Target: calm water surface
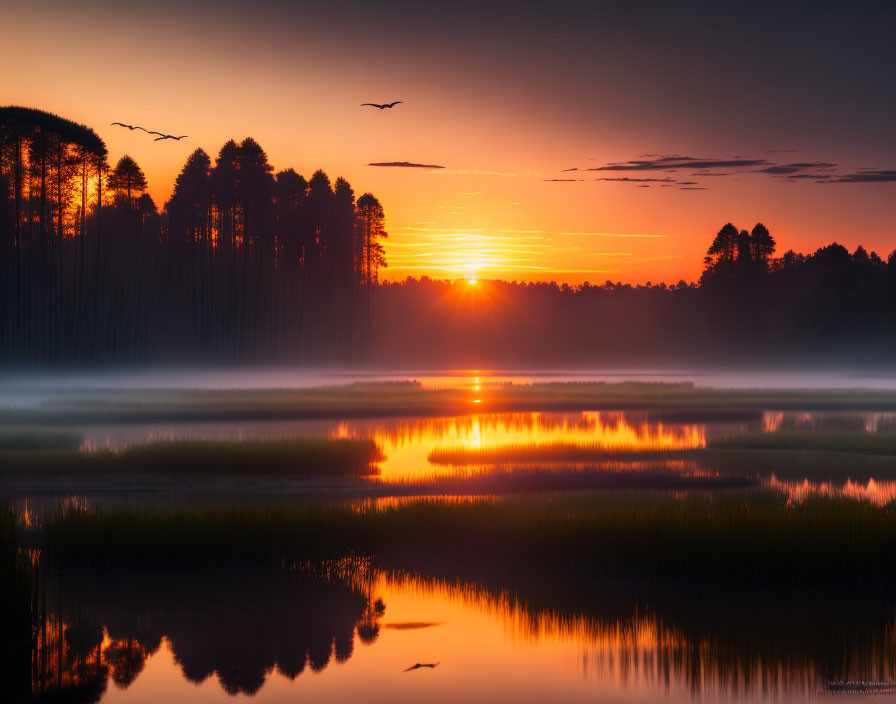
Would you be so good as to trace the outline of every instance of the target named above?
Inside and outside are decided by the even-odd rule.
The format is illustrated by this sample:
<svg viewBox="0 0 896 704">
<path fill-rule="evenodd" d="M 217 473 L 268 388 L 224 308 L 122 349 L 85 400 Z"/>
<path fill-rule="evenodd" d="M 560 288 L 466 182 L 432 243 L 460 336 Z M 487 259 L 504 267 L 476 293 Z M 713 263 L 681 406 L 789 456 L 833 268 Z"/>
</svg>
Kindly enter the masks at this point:
<svg viewBox="0 0 896 704">
<path fill-rule="evenodd" d="M 81 426 L 84 449 L 115 448 L 152 441 L 184 439 L 243 439 L 312 436 L 373 438 L 381 449 L 384 458 L 379 464 L 379 481 L 406 483 L 485 475 L 496 472 L 533 472 L 611 469 L 606 462 L 624 454 L 703 448 L 714 439 L 746 432 L 772 432 L 782 430 L 853 430 L 866 433 L 893 432 L 896 427 L 896 413 L 874 412 L 759 412 L 738 421 L 667 422 L 644 412 L 587 411 L 548 413 L 489 413 L 437 418 L 389 418 L 385 419 L 185 423 L 94 426 Z M 896 496 L 895 464 L 887 476 L 861 475 L 828 482 L 799 478 L 764 477 L 764 485 L 799 501 L 812 494 L 843 495 L 884 505 Z M 697 466 L 691 461 L 673 460 L 642 461 L 614 464 L 613 471 L 659 471 L 712 476 L 722 470 L 711 463 Z M 598 455 L 588 461 L 564 459 L 563 453 L 551 459 L 550 452 L 557 449 L 597 451 Z"/>
<path fill-rule="evenodd" d="M 830 681 L 856 680 L 884 681 L 896 678 L 896 633 L 890 604 L 867 603 L 860 608 L 821 603 L 739 604 L 724 600 L 702 605 L 687 596 L 642 603 L 618 590 L 593 590 L 583 599 L 532 605 L 521 582 L 522 594 L 478 585 L 370 574 L 366 579 L 327 579 L 297 575 L 191 575 L 139 582 L 137 577 L 116 579 L 114 585 L 92 579 L 61 578 L 48 590 L 51 607 L 34 657 L 33 680 L 36 691 L 69 693 L 71 701 L 136 702 L 231 701 L 233 697 L 275 702 L 314 701 L 438 702 L 655 701 L 807 700 L 825 696 Z M 438 663 L 437 667 L 405 671 L 416 663 Z"/>
<path fill-rule="evenodd" d="M 869 591 L 851 595 L 708 594 L 644 591 L 645 586 L 538 582 L 533 575 L 392 575 L 354 570 L 322 575 L 253 573 L 235 574 L 50 575 L 43 596 L 46 616 L 32 657 L 31 684 L 35 691 L 77 702 L 207 702 L 245 700 L 279 702 L 504 702 L 802 701 L 828 698 L 831 681 L 896 681 L 896 599 Z M 238 439 L 312 436 L 373 438 L 383 451 L 378 481 L 404 484 L 524 468 L 530 471 L 606 469 L 606 459 L 630 454 L 699 449 L 719 438 L 740 433 L 788 430 L 894 432 L 896 413 L 759 412 L 723 421 L 679 422 L 644 412 L 585 411 L 560 413 L 482 413 L 436 418 L 190 423 L 81 426 L 84 449 L 119 448 L 148 441 L 182 439 Z M 896 498 L 896 470 L 887 476 L 866 474 L 829 479 L 763 474 L 760 483 L 795 504 L 815 495 L 840 496 L 884 506 Z M 97 382 L 73 377 L 68 382 L 0 381 L 3 404 L 39 402 Z M 427 384 L 463 386 L 475 398 L 495 380 L 595 379 L 601 376 L 521 376 L 462 372 L 416 376 Z M 854 374 L 823 384 L 789 374 L 792 386 L 896 387 L 889 377 L 865 384 Z M 710 475 L 722 470 L 687 459 L 661 460 L 666 471 Z M 200 385 L 192 374 L 176 381 L 158 374 L 131 381 L 142 387 Z M 752 376 L 739 384 L 729 375 L 720 386 L 776 386 L 780 378 Z M 282 377 L 245 376 L 245 387 L 284 386 Z M 290 380 L 296 385 L 320 385 L 320 374 Z M 650 465 L 641 458 L 624 460 L 626 472 Z M 604 454 L 603 464 L 575 454 L 585 450 Z M 416 663 L 438 663 L 437 667 L 404 671 Z M 331 375 L 334 384 L 349 381 L 344 375 Z M 530 460 L 502 460 L 502 453 Z"/>
<path fill-rule="evenodd" d="M 678 369 L 519 370 L 459 369 L 389 370 L 378 371 L 278 368 L 230 369 L 173 368 L 113 371 L 39 373 L 29 372 L 0 372 L 0 405 L 26 405 L 76 395 L 82 396 L 85 391 L 99 392 L 126 389 L 235 389 L 304 388 L 343 384 L 360 381 L 399 381 L 416 380 L 428 387 L 472 388 L 483 383 L 596 382 L 648 381 L 653 382 L 693 382 L 697 387 L 767 389 L 813 389 L 832 388 L 896 390 L 896 370 L 876 370 L 863 368 L 734 370 Z"/>
</svg>

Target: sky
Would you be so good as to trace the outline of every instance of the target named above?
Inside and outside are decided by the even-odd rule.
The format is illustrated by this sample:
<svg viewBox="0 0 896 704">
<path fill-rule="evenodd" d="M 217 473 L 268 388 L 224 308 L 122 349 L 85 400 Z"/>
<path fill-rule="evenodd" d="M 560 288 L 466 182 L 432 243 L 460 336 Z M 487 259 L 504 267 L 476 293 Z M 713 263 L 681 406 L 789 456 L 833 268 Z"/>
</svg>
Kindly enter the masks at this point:
<svg viewBox="0 0 896 704">
<path fill-rule="evenodd" d="M 53 2 L 0 0 L 0 103 L 37 107 L 89 125 L 105 140 L 113 161 L 127 152 L 147 174 L 150 193 L 161 208 L 190 152 L 200 146 L 214 158 L 224 141 L 252 136 L 263 146 L 276 169 L 293 167 L 308 178 L 317 168 L 349 180 L 357 193 L 374 192 L 387 210 L 387 277 L 490 278 L 568 282 L 674 282 L 699 278 L 706 247 L 726 221 L 748 230 L 761 220 L 778 240 L 779 250 L 812 251 L 832 241 L 877 251 L 884 258 L 896 248 L 896 150 L 892 39 L 896 34 L 896 3 L 830 3 L 608 2 L 330 2 L 163 0 Z M 156 143 L 147 135 L 108 125 L 117 120 L 189 138 Z M 385 111 L 360 104 L 403 102 Z"/>
</svg>

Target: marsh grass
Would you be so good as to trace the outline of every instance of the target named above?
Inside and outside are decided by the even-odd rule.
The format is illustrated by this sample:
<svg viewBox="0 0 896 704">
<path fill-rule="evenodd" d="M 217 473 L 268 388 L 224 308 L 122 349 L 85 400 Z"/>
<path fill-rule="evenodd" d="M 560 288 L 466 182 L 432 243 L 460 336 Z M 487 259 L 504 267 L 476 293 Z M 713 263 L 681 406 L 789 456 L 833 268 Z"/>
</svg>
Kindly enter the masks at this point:
<svg viewBox="0 0 896 704">
<path fill-rule="evenodd" d="M 270 476 L 293 477 L 313 476 L 358 477 L 376 474 L 376 464 L 381 458 L 381 452 L 373 440 L 348 438 L 288 438 L 268 440 L 222 441 L 186 440 L 162 441 L 130 446 L 120 450 L 21 452 L 0 452 L 0 476 L 11 478 L 50 476 L 81 478 L 96 476 L 169 475 L 180 476 Z"/>
<path fill-rule="evenodd" d="M 896 581 L 896 509 L 837 499 L 811 499 L 793 507 L 774 494 L 757 490 L 748 493 L 693 495 L 678 498 L 646 492 L 580 492 L 569 495 L 447 503 L 413 501 L 360 508 L 341 505 L 272 503 L 182 510 L 65 510 L 47 519 L 36 538 L 49 558 L 61 563 L 97 566 L 125 565 L 162 568 L 178 565 L 289 564 L 351 556 L 370 556 L 379 567 L 413 570 L 442 565 L 561 572 L 574 576 L 616 576 L 692 580 L 729 583 L 890 584 Z"/>
<path fill-rule="evenodd" d="M 68 429 L 40 428 L 0 428 L 0 452 L 36 451 L 57 450 L 75 450 L 79 448 L 83 439 L 79 432 Z"/>
<path fill-rule="evenodd" d="M 458 466 L 477 465 L 497 465 L 547 463 L 571 463 L 594 462 L 610 458 L 635 460 L 655 458 L 659 455 L 668 455 L 672 457 L 674 451 L 660 442 L 652 446 L 648 443 L 629 444 L 579 443 L 554 442 L 550 443 L 505 444 L 492 447 L 444 447 L 433 450 L 428 456 L 428 461 L 433 464 Z"/>
<path fill-rule="evenodd" d="M 833 430 L 813 431 L 788 430 L 763 433 L 743 433 L 713 440 L 707 446 L 713 449 L 761 450 L 857 453 L 885 455 L 896 455 L 896 433 L 888 432 L 869 432 L 862 430 Z"/>
<path fill-rule="evenodd" d="M 713 449 L 709 448 L 680 453 L 679 457 L 691 460 L 706 473 L 724 475 L 763 478 L 775 475 L 778 479 L 824 481 L 834 481 L 880 479 L 896 479 L 896 457 L 872 454 L 769 449 L 765 450 L 749 449 Z"/>
<path fill-rule="evenodd" d="M 187 420 L 291 419 L 454 415 L 489 412 L 589 410 L 646 410 L 678 415 L 682 423 L 689 416 L 720 420 L 742 419 L 747 412 L 771 408 L 781 410 L 896 410 L 896 391 L 851 389 L 813 390 L 768 389 L 750 390 L 697 388 L 691 383 L 589 382 L 486 385 L 476 396 L 478 404 L 468 389 L 428 389 L 415 382 L 390 382 L 386 383 L 361 383 L 309 389 L 211 390 L 133 390 L 101 393 L 27 408 L 0 408 L 0 425 L 59 425 L 83 423 L 130 423 Z"/>
<path fill-rule="evenodd" d="M 618 460 L 591 461 L 580 463 L 516 463 L 464 466 L 461 471 L 444 476 L 434 475 L 382 482 L 380 486 L 397 495 L 401 492 L 423 495 L 500 494 L 602 489 L 681 490 L 723 489 L 758 485 L 758 481 L 751 476 L 704 471 L 697 463 L 667 459 L 625 458 Z"/>
</svg>

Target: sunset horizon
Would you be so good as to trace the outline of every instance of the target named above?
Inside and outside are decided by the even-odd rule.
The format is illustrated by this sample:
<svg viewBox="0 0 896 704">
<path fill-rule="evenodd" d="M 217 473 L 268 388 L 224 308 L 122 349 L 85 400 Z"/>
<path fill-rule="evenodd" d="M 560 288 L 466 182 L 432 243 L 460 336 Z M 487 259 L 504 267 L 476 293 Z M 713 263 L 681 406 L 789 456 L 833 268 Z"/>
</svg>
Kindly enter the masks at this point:
<svg viewBox="0 0 896 704">
<path fill-rule="evenodd" d="M 508 15 L 502 2 L 477 8 L 462 2 L 433 29 L 428 14 L 406 2 L 388 3 L 375 12 L 357 3 L 340 19 L 321 7 L 302 13 L 273 0 L 264 16 L 235 3 L 185 5 L 171 28 L 165 3 L 137 4 L 125 15 L 96 0 L 83 12 L 52 2 L 15 9 L 0 34 L 6 64 L 26 49 L 14 27 L 45 21 L 58 35 L 39 59 L 19 66 L 0 87 L 0 103 L 34 106 L 94 128 L 107 144 L 111 162 L 130 154 L 146 173 L 149 193 L 160 210 L 170 198 L 179 169 L 197 146 L 214 158 L 226 140 L 252 137 L 262 146 L 275 170 L 293 168 L 308 179 L 317 168 L 380 196 L 387 215 L 385 281 L 424 276 L 442 279 L 469 277 L 578 284 L 609 280 L 635 284 L 698 280 L 707 240 L 727 221 L 746 229 L 761 221 L 775 233 L 780 251 L 808 253 L 833 242 L 875 251 L 884 259 L 893 251 L 892 224 L 896 155 L 885 116 L 893 111 L 891 94 L 873 89 L 882 65 L 882 45 L 873 39 L 888 25 L 874 22 L 874 7 L 845 19 L 822 7 L 808 19 L 791 8 L 772 12 L 770 4 L 725 14 L 646 3 L 648 15 L 631 8 L 589 8 L 566 2 L 551 18 L 533 7 Z M 183 141 L 155 143 L 147 135 L 108 125 L 115 120 L 191 135 Z M 78 54 L 83 86 L 55 66 Z M 322 38 L 336 26 L 343 41 L 336 52 Z M 116 89 L 84 96 L 98 76 Z M 83 43 L 109 47 L 92 57 L 77 49 Z M 370 102 L 402 101 L 385 111 L 361 105 Z M 551 55 L 550 72 L 536 57 Z M 91 13 L 110 21 L 87 23 Z"/>
<path fill-rule="evenodd" d="M 342 0 L 82 0 L 0 1 L 0 646 L 0 695 L 11 704 L 203 704 L 324 702 L 463 704 L 811 704 L 896 694 L 896 91 L 892 90 L 896 2 L 653 0 Z"/>
</svg>

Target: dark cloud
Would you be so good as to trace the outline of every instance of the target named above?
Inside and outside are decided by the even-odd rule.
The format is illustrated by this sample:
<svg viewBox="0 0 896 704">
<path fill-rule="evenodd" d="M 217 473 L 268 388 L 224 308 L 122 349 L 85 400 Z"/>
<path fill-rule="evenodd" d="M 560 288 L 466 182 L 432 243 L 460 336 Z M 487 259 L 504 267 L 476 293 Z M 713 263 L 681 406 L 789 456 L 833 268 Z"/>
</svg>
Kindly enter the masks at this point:
<svg viewBox="0 0 896 704">
<path fill-rule="evenodd" d="M 874 170 L 864 169 L 853 173 L 827 176 L 825 180 L 820 182 L 833 183 L 879 183 L 896 182 L 896 170 Z"/>
<path fill-rule="evenodd" d="M 563 169 L 562 172 L 565 172 L 578 171 L 578 167 L 575 167 L 571 168 Z"/>
<path fill-rule="evenodd" d="M 637 186 L 639 188 L 650 188 L 650 185 L 648 184 L 642 184 Z"/>
<path fill-rule="evenodd" d="M 765 153 L 791 153 L 799 151 L 798 149 L 770 149 L 765 151 Z"/>
<path fill-rule="evenodd" d="M 839 164 L 824 162 L 800 162 L 781 165 L 774 165 L 758 170 L 759 173 L 764 173 L 774 175 L 786 175 L 791 174 L 808 169 L 829 169 L 836 168 Z"/>
<path fill-rule="evenodd" d="M 381 167 L 392 167 L 415 168 L 427 168 L 442 169 L 446 167 L 440 165 L 416 163 L 404 161 L 396 161 L 394 162 L 385 162 L 369 163 L 368 166 Z"/>
<path fill-rule="evenodd" d="M 548 182 L 579 182 L 584 179 L 576 179 L 570 178 L 566 179 L 560 178 L 554 178 L 552 179 L 543 179 L 543 181 Z"/>
<path fill-rule="evenodd" d="M 600 167 L 594 167 L 588 170 L 599 171 L 641 171 L 662 170 L 673 171 L 684 168 L 700 170 L 706 170 L 722 168 L 743 168 L 757 166 L 773 166 L 768 160 L 747 158 L 712 159 L 684 156 L 663 156 L 655 158 L 636 159 L 625 162 L 613 162 Z"/>
<path fill-rule="evenodd" d="M 673 183 L 678 182 L 674 179 L 670 178 L 641 178 L 619 177 L 616 178 L 603 177 L 599 178 L 595 178 L 594 181 L 623 182 L 639 183 L 650 182 L 668 182 Z M 588 170 L 594 170 L 593 168 Z"/>
<path fill-rule="evenodd" d="M 738 174 L 749 173 L 777 177 L 787 182 L 808 181 L 819 183 L 885 183 L 896 182 L 896 170 L 861 168 L 849 173 L 838 173 L 839 163 L 822 161 L 809 161 L 778 163 L 764 159 L 742 155 L 720 158 L 707 158 L 678 155 L 644 154 L 637 158 L 621 162 L 609 162 L 602 166 L 583 169 L 577 168 L 568 170 L 599 172 L 662 172 L 674 175 L 666 177 L 600 177 L 593 180 L 616 182 L 674 184 L 682 190 L 707 190 L 696 181 L 684 181 L 676 174 L 685 169 L 692 170 L 688 175 L 693 178 L 734 176 Z M 767 150 L 767 153 L 784 153 L 798 151 L 794 149 Z"/>
<path fill-rule="evenodd" d="M 832 178 L 832 174 L 803 173 L 793 174 L 789 175 L 784 179 L 785 181 L 804 180 L 815 180 L 820 181 Z"/>
</svg>

